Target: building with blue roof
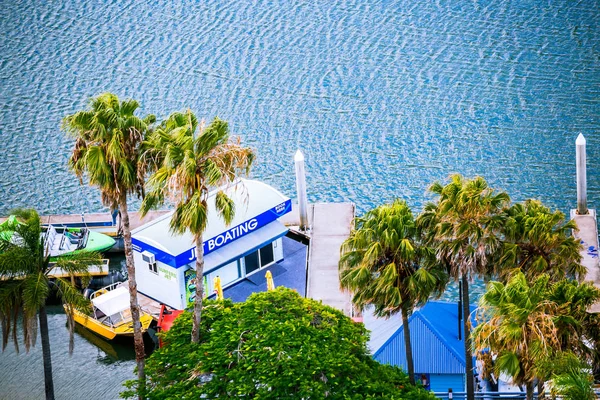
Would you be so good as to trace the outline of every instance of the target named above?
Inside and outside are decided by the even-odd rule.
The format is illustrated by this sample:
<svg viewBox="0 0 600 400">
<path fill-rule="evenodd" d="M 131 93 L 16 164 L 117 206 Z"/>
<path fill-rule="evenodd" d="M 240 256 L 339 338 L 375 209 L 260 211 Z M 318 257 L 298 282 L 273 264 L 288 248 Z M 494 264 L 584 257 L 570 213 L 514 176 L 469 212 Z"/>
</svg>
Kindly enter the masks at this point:
<svg viewBox="0 0 600 400">
<path fill-rule="evenodd" d="M 414 312 L 409 319 L 411 342 L 415 371 L 417 379 L 426 378 L 429 390 L 436 392 L 446 392 L 450 387 L 455 392 L 465 392 L 465 369 L 464 336 L 461 328 L 461 340 L 459 336 L 458 303 L 452 302 L 430 301 L 422 308 Z M 365 326 L 372 331 L 372 335 L 376 344 L 376 348 L 370 343 L 374 359 L 382 363 L 398 366 L 407 370 L 404 339 L 404 330 L 399 316 L 395 316 L 385 321 L 373 318 L 365 318 Z M 389 331 L 389 326 L 399 326 L 383 344 L 379 332 Z M 475 327 L 474 312 L 477 306 L 471 305 L 471 320 Z"/>
</svg>

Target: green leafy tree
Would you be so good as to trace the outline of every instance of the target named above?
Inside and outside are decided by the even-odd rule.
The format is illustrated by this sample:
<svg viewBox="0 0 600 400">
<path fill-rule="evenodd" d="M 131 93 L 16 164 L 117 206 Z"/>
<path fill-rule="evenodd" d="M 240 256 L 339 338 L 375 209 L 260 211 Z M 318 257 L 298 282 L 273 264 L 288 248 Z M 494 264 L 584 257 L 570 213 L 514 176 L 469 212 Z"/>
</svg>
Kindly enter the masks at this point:
<svg viewBox="0 0 600 400">
<path fill-rule="evenodd" d="M 503 254 L 499 261 L 496 272 L 502 280 L 507 280 L 515 270 L 522 270 L 529 280 L 543 273 L 549 274 L 553 282 L 569 277 L 579 279 L 585 277 L 586 269 L 580 262 L 581 258 L 580 251 L 581 245 L 577 239 L 570 235 L 571 231 L 578 228 L 573 220 L 565 223 L 564 214 L 559 211 L 552 211 L 536 200 L 528 200 L 521 204 L 515 204 L 506 210 L 506 221 L 503 228 L 504 236 Z"/>
<path fill-rule="evenodd" d="M 246 302 L 233 304 L 229 301 L 207 301 L 201 323 L 201 342 L 197 343 L 189 342 L 189 330 L 194 316 L 187 312 L 178 317 L 172 328 L 163 338 L 167 344 L 148 359 L 147 370 L 149 378 L 148 399 L 176 398 L 180 399 L 217 398 L 264 399 L 373 399 L 377 398 L 422 400 L 436 398 L 430 393 L 409 383 L 408 378 L 399 368 L 380 364 L 372 359 L 366 347 L 368 335 L 364 325 L 354 323 L 341 312 L 314 300 L 303 298 L 292 290 L 280 287 L 273 291 L 253 294 Z M 134 390 L 123 393 L 126 398 L 135 396 Z M 130 381 L 127 386 L 135 389 L 135 381 Z"/>
<path fill-rule="evenodd" d="M 495 368 L 497 373 L 503 372 L 511 376 L 514 384 L 525 385 L 528 399 L 533 399 L 534 381 L 538 380 L 545 381 L 549 374 L 547 366 L 566 352 L 582 353 L 585 346 L 585 340 L 580 334 L 578 339 L 567 338 L 569 334 L 576 334 L 578 328 L 569 325 L 580 326 L 586 304 L 589 305 L 600 299 L 600 291 L 588 283 L 580 284 L 575 281 L 561 281 L 551 285 L 549 275 L 542 274 L 530 282 L 523 272 L 518 271 L 505 284 L 500 282 L 490 282 L 480 304 L 480 317 L 483 321 L 477 327 L 473 333 L 476 349 L 481 350 L 487 348 L 496 355 Z M 583 304 L 558 302 L 565 299 L 565 292 L 571 293 L 571 299 L 583 300 Z"/>
<path fill-rule="evenodd" d="M 199 127 L 197 119 L 191 111 L 183 113 L 177 112 L 161 123 L 146 143 L 146 157 L 156 170 L 148 181 L 149 191 L 142 204 L 142 214 L 147 213 L 150 209 L 163 204 L 166 198 L 175 203 L 175 211 L 171 219 L 170 227 L 172 232 L 181 234 L 187 231 L 192 233 L 196 247 L 196 275 L 199 282 L 194 304 L 194 323 L 192 329 L 192 341 L 198 344 L 203 300 L 204 295 L 201 281 L 204 269 L 203 236 L 208 220 L 208 198 L 210 189 L 230 184 L 236 181 L 241 174 L 248 174 L 255 155 L 250 148 L 242 147 L 239 138 L 230 138 L 227 122 L 216 118 L 206 127 Z M 234 217 L 235 205 L 233 201 L 224 191 L 219 189 L 215 197 L 216 212 L 229 224 Z"/>
<path fill-rule="evenodd" d="M 503 211 L 510 201 L 508 194 L 503 192 L 497 193 L 491 189 L 483 178 L 479 177 L 469 180 L 454 174 L 445 186 L 437 182 L 430 187 L 430 191 L 438 196 L 437 202 L 427 204 L 417 220 L 419 227 L 423 230 L 428 245 L 434 248 L 439 263 L 447 268 L 450 276 L 462 284 L 462 303 L 464 322 L 466 377 L 467 400 L 474 400 L 474 383 L 470 328 L 470 310 L 469 281 L 474 278 L 489 275 L 493 262 L 497 257 L 502 246 L 501 233 L 505 218 Z"/>
<path fill-rule="evenodd" d="M 361 309 L 368 305 L 374 305 L 375 315 L 388 317 L 401 312 L 403 323 L 408 375 L 411 383 L 414 384 L 414 369 L 408 320 L 415 307 L 424 304 L 432 294 L 441 295 L 447 282 L 447 274 L 435 263 L 427 263 L 432 254 L 430 250 L 420 244 L 419 235 L 412 212 L 403 200 L 396 200 L 392 203 L 380 206 L 355 219 L 355 227 L 342 245 L 339 265 L 340 281 L 342 287 L 353 292 L 353 303 Z"/>
<path fill-rule="evenodd" d="M 46 399 L 54 399 L 54 391 L 46 303 L 48 297 L 53 291 L 66 306 L 70 336 L 69 352 L 72 352 L 74 342 L 73 338 L 74 320 L 72 311 L 74 307 L 84 310 L 89 309 L 89 301 L 84 298 L 70 280 L 59 278 L 50 278 L 53 268 L 59 268 L 73 276 L 81 276 L 82 285 L 86 286 L 90 279 L 88 270 L 91 265 L 101 265 L 101 256 L 94 252 L 79 252 L 60 257 L 54 262 L 50 264 L 50 256 L 42 238 L 41 221 L 36 211 L 29 209 L 21 209 L 11 212 L 17 217 L 15 222 L 0 226 L 0 321 L 2 325 L 2 347 L 4 351 L 11 335 L 17 352 L 19 348 L 17 326 L 20 318 L 22 322 L 23 342 L 27 351 L 36 344 L 38 323 L 41 337 Z"/>
<path fill-rule="evenodd" d="M 550 387 L 550 392 L 553 397 L 560 396 L 566 399 L 589 400 L 596 400 L 597 397 L 594 391 L 594 383 L 592 375 L 586 371 L 591 371 L 591 367 L 581 361 L 575 354 L 565 353 L 553 360 L 548 365 L 551 371 L 551 378 L 548 382 Z"/>
<path fill-rule="evenodd" d="M 128 195 L 143 197 L 147 166 L 142 161 L 142 143 L 156 117 L 151 114 L 142 119 L 134 115 L 140 104 L 134 100 L 119 100 L 117 96 L 111 93 L 104 93 L 90 100 L 90 108 L 65 117 L 63 121 L 63 128 L 75 138 L 75 145 L 69 161 L 70 168 L 79 178 L 82 183 L 85 175 L 90 185 L 99 187 L 103 204 L 113 210 L 120 210 L 130 297 L 130 305 L 134 331 L 134 338 L 138 376 L 141 387 L 145 381 L 144 368 L 145 351 L 140 321 L 140 310 L 137 297 L 137 287 L 131 237 L 130 222 L 128 210 Z"/>
</svg>

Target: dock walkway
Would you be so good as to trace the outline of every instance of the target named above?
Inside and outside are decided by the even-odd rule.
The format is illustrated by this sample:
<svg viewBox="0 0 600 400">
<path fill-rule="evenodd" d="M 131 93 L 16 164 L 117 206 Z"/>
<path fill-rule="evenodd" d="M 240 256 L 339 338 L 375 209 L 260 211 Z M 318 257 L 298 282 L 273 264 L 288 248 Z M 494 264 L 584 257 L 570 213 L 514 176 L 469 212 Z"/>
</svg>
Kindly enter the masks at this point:
<svg viewBox="0 0 600 400">
<path fill-rule="evenodd" d="M 307 297 L 321 301 L 325 304 L 340 310 L 348 316 L 352 316 L 352 305 L 350 292 L 341 291 L 338 271 L 341 243 L 350 236 L 355 209 L 354 203 L 317 203 L 309 204 L 308 213 L 311 228 L 307 234 L 310 238 L 308 261 Z M 282 222 L 293 230 L 298 231 L 299 219 L 297 208 L 295 203 L 292 212 L 282 218 Z"/>
<path fill-rule="evenodd" d="M 598 233 L 596 214 L 595 210 L 590 209 L 588 215 L 577 215 L 573 209 L 571 212 L 571 218 L 575 220 L 579 230 L 573 232 L 574 237 L 578 238 L 581 242 L 583 246 L 580 252 L 582 259 L 581 263 L 587 268 L 587 273 L 584 281 L 593 282 L 596 287 L 600 288 L 600 267 Z M 600 302 L 590 308 L 589 312 L 596 313 L 600 312 Z"/>
</svg>

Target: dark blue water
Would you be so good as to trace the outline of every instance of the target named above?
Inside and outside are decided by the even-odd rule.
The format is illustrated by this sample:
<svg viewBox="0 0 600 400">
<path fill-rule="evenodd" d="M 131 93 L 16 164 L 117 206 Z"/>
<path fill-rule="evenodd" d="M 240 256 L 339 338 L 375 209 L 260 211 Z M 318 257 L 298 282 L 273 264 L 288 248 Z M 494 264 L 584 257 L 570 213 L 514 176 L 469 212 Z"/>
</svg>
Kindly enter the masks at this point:
<svg viewBox="0 0 600 400">
<path fill-rule="evenodd" d="M 591 206 L 597 205 L 600 198 L 600 3 L 596 1 L 337 1 L 242 1 L 164 2 L 120 1 L 104 2 L 66 0 L 50 2 L 4 2 L 0 8 L 0 138 L 0 214 L 15 206 L 33 206 L 46 213 L 93 211 L 102 210 L 97 191 L 80 185 L 65 168 L 72 142 L 59 130 L 62 117 L 84 107 L 88 98 L 105 90 L 140 100 L 143 111 L 163 117 L 172 111 L 190 108 L 207 120 L 217 115 L 229 121 L 233 132 L 259 151 L 253 175 L 294 197 L 293 154 L 300 147 L 306 154 L 310 201 L 354 201 L 360 212 L 395 197 L 403 197 L 418 210 L 427 199 L 426 187 L 454 172 L 485 176 L 495 188 L 507 190 L 516 201 L 532 196 L 564 211 L 575 206 L 574 140 L 581 131 L 588 140 L 588 181 Z M 132 362 L 118 373 L 108 398 L 117 396 L 119 379 L 131 376 Z M 0 356 L 0 370 L 27 368 L 27 361 L 17 367 L 14 357 Z M 73 398 L 90 397 L 79 382 L 71 388 Z M 107 374 L 101 362 L 89 374 Z M 0 384 L 8 379 L 0 372 Z"/>
</svg>

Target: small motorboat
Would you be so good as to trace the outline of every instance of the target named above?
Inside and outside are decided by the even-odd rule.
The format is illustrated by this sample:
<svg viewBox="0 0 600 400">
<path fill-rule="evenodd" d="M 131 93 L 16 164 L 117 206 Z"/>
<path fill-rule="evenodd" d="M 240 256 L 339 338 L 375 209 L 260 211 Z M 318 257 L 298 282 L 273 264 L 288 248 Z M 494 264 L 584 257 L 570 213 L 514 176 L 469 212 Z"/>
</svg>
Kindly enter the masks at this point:
<svg viewBox="0 0 600 400">
<path fill-rule="evenodd" d="M 93 312 L 90 316 L 78 310 L 73 310 L 75 322 L 97 334 L 107 339 L 111 340 L 117 337 L 132 337 L 134 333 L 133 327 L 133 323 L 130 310 L 130 299 L 128 289 L 119 282 L 93 292 L 90 297 Z M 146 332 L 153 320 L 152 316 L 144 311 L 140 311 L 140 320 L 142 327 L 142 332 Z M 68 305 L 64 305 L 66 311 Z"/>
<path fill-rule="evenodd" d="M 116 243 L 114 239 L 107 235 L 91 231 L 86 228 L 76 228 L 53 225 L 43 227 L 42 239 L 44 240 L 46 252 L 50 257 L 50 261 L 55 261 L 57 257 L 65 256 L 80 251 L 89 251 L 104 252 L 110 249 Z M 14 215 L 12 215 L 0 225 L 0 236 L 5 240 L 20 240 L 14 236 L 16 227 L 20 223 Z"/>
<path fill-rule="evenodd" d="M 44 232 L 43 237 L 47 252 L 49 252 L 51 259 L 71 254 L 78 251 L 87 251 L 104 252 L 110 249 L 115 243 L 114 239 L 106 235 L 96 232 L 91 231 L 86 228 L 71 228 L 49 225 Z"/>
</svg>

